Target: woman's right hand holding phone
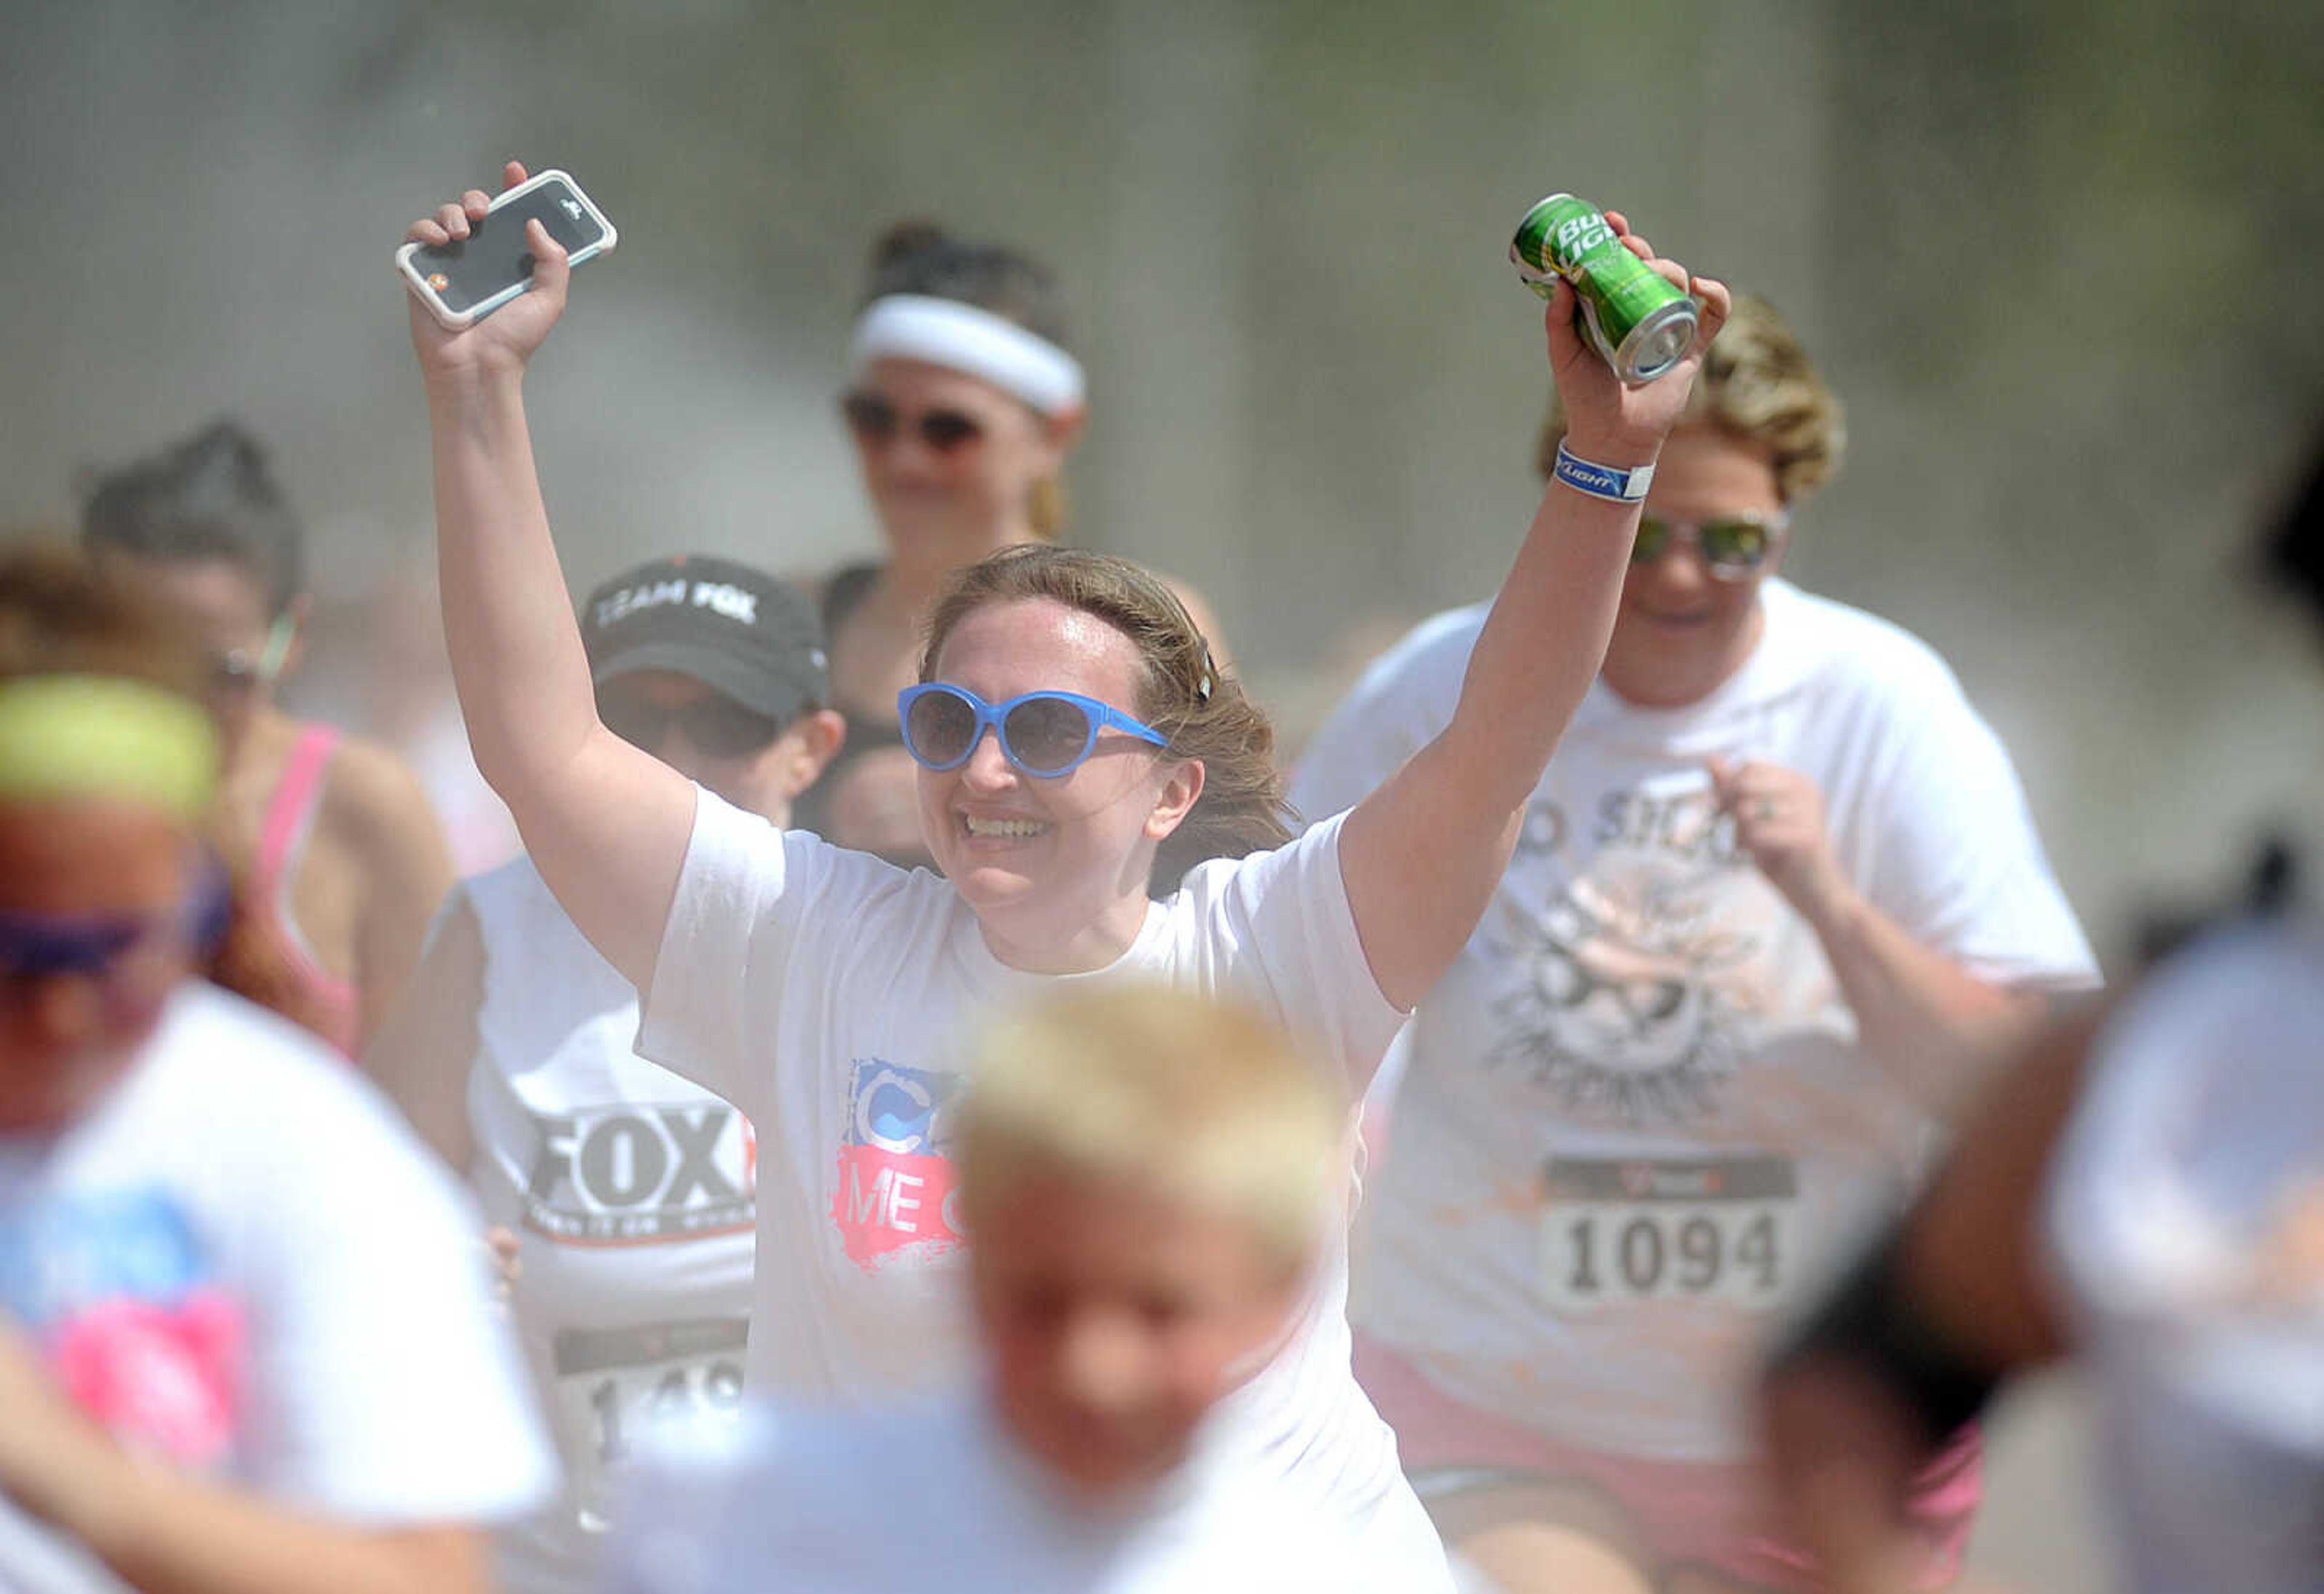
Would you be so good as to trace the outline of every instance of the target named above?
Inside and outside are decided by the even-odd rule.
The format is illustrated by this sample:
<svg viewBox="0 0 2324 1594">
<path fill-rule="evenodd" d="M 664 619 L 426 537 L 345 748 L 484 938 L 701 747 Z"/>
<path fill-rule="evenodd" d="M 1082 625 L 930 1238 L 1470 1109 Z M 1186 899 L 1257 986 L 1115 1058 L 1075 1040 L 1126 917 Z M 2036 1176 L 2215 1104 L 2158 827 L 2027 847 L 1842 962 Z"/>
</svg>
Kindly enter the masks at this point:
<svg viewBox="0 0 2324 1594">
<path fill-rule="evenodd" d="M 408 306 L 414 348 L 429 384 L 503 375 L 518 378 L 564 310 L 570 273 L 566 252 L 539 220 L 528 222 L 527 238 L 535 264 L 531 288 L 466 328 L 455 331 L 442 327 L 413 294 Z M 482 190 L 473 189 L 409 227 L 406 239 L 436 247 L 466 238 L 486 214 L 492 200 Z M 503 167 L 503 189 L 513 189 L 528 180 L 527 169 L 513 160 Z"/>
</svg>

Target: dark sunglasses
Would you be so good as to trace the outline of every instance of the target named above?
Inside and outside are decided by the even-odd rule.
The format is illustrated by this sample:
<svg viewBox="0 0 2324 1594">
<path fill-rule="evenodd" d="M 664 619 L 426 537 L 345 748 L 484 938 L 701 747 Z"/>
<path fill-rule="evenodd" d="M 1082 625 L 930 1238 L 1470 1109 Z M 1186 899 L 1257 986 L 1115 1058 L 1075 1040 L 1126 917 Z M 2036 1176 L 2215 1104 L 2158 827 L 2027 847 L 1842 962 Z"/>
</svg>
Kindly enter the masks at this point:
<svg viewBox="0 0 2324 1594">
<path fill-rule="evenodd" d="M 1642 516 L 1631 555 L 1632 564 L 1647 564 L 1658 561 L 1675 546 L 1693 546 L 1715 578 L 1730 580 L 1742 579 L 1761 566 L 1778 545 L 1788 525 L 1787 517 L 1779 513 L 1772 515 L 1732 514 L 1699 522 L 1677 521 L 1650 514 Z"/>
<path fill-rule="evenodd" d="M 995 732 L 1003 755 L 1019 771 L 1038 778 L 1053 778 L 1067 774 L 1089 757 L 1102 728 L 1111 727 L 1158 746 L 1167 746 L 1167 738 L 1154 728 L 1097 700 L 1063 691 L 1035 691 L 992 705 L 963 688 L 945 683 L 922 683 L 899 694 L 899 718 L 905 746 L 918 763 L 933 771 L 947 771 L 967 763 L 989 726 Z"/>
<path fill-rule="evenodd" d="M 106 984 L 119 978 L 132 959 L 145 953 L 186 953 L 199 959 L 213 953 L 226 933 L 231 914 L 231 901 L 222 868 L 205 862 L 194 888 L 179 906 L 153 913 L 53 914 L 0 911 L 0 978 L 26 982 L 61 977 L 84 978 Z"/>
<path fill-rule="evenodd" d="M 784 729 L 782 723 L 718 692 L 676 708 L 666 707 L 632 693 L 607 690 L 598 697 L 600 719 L 620 738 L 650 754 L 659 748 L 669 728 L 675 725 L 694 749 L 709 757 L 728 758 L 754 754 L 771 745 Z"/>
<path fill-rule="evenodd" d="M 841 409 L 853 433 L 865 443 L 885 445 L 896 437 L 903 422 L 896 404 L 882 395 L 867 392 L 853 392 L 842 397 Z M 949 453 L 979 441 L 985 432 L 982 423 L 962 412 L 939 408 L 920 412 L 914 423 L 920 440 L 934 452 Z"/>
</svg>

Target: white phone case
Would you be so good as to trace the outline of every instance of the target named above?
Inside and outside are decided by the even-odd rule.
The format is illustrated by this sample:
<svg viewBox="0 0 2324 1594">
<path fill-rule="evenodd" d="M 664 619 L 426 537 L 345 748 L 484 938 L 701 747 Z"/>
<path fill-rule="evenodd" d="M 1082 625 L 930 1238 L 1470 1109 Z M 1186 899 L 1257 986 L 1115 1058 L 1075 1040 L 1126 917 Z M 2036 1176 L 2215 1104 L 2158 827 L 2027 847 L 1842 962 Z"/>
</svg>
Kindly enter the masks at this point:
<svg viewBox="0 0 2324 1594">
<path fill-rule="evenodd" d="M 427 278 L 413 264 L 413 256 L 428 246 L 415 240 L 403 243 L 395 253 L 396 268 L 409 288 L 438 323 L 451 330 L 462 330 L 530 289 L 530 277 L 515 283 L 461 311 L 447 307 Z M 603 233 L 599 240 L 570 253 L 567 264 L 576 266 L 613 250 L 618 237 L 616 228 L 567 173 L 556 168 L 539 172 L 493 199 L 488 211 L 495 211 L 545 185 L 561 182 Z"/>
</svg>

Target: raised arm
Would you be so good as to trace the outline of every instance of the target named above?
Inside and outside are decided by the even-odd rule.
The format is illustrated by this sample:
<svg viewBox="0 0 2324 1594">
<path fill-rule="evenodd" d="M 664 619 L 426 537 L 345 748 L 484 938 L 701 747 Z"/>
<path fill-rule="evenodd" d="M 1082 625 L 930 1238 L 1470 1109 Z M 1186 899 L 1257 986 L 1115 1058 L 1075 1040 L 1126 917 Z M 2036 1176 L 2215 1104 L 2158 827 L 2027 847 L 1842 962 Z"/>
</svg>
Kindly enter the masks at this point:
<svg viewBox="0 0 2324 1594">
<path fill-rule="evenodd" d="M 536 221 L 528 229 L 537 269 L 533 289 L 466 330 L 447 333 L 414 300 L 410 317 L 430 410 L 444 622 L 454 677 L 476 765 L 512 812 L 533 861 L 567 913 L 609 961 L 641 989 L 648 987 L 691 830 L 696 794 L 685 777 L 613 736 L 598 719 L 591 678 L 540 490 L 522 400 L 525 368 L 565 307 L 569 273 L 562 250 Z M 432 245 L 465 236 L 490 201 L 474 189 L 411 228 L 410 236 Z M 511 186 L 524 180 L 524 168 L 512 162 L 503 175 Z"/>
<path fill-rule="evenodd" d="M 1380 990 L 1399 1007 L 1414 1006 L 1446 969 L 1473 931 L 1511 855 L 1525 804 L 1605 657 L 1639 514 L 1637 505 L 1609 502 L 1552 482 L 1474 647 L 1452 723 L 1353 811 L 1341 833 L 1342 869 L 1364 950 Z M 1706 346 L 1727 315 L 1728 290 L 1659 258 L 1612 213 L 1609 218 L 1631 247 L 1672 282 L 1690 287 L 1703 305 L 1696 347 L 1678 367 L 1644 388 L 1626 388 L 1574 333 L 1572 292 L 1561 281 L 1546 315 L 1551 366 L 1570 420 L 1567 443 L 1576 459 L 1624 469 L 1652 464 L 1684 406 Z"/>
</svg>

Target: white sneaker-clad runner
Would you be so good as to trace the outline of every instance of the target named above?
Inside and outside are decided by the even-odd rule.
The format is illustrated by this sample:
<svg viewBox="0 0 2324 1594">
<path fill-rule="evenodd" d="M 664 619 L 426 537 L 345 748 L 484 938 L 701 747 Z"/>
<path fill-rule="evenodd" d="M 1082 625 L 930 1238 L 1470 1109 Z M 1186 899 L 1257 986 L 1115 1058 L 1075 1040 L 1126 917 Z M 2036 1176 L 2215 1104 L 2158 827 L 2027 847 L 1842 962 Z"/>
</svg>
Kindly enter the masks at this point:
<svg viewBox="0 0 2324 1594">
<path fill-rule="evenodd" d="M 405 1002 L 365 1061 L 444 1156 L 474 1182 L 488 1220 L 521 1239 L 511 1300 L 540 1397 L 553 1423 L 568 1484 L 559 1501 L 502 1534 L 501 1571 L 513 1594 L 567 1594 L 592 1587 L 622 1464 L 651 1438 L 733 1417 L 741 1399 L 752 1291 L 756 1168 L 751 1126 L 731 1103 L 635 1054 L 637 995 L 565 916 L 529 858 L 520 858 L 455 888 Z M 831 756 L 844 728 L 829 701 L 821 621 L 803 593 L 731 560 L 687 556 L 652 561 L 604 582 L 581 607 L 580 624 L 602 718 L 622 737 L 742 810 L 779 826 Z"/>
<path fill-rule="evenodd" d="M 610 962 L 646 994 L 641 1050 L 743 1107 L 760 1130 L 760 1245 L 752 1376 L 773 1392 L 858 1400 L 958 1375 L 964 1361 L 946 1115 L 964 1033 L 985 1010 L 1075 978 L 1130 976 L 1250 996 L 1339 1067 L 1352 1098 L 1415 1001 L 1459 952 L 1503 868 L 1526 797 L 1600 662 L 1636 524 L 1637 506 L 1560 484 L 1545 495 L 1447 732 L 1350 814 L 1287 842 L 1268 728 L 1164 586 L 1128 562 L 1055 547 L 1010 551 L 970 569 L 934 615 L 922 682 L 899 706 L 920 774 L 921 822 L 942 876 L 905 871 L 743 815 L 619 739 L 598 720 L 531 458 L 521 393 L 526 364 L 563 309 L 568 273 L 544 230 L 533 291 L 471 329 L 450 335 L 414 305 L 413 336 L 430 395 L 447 640 L 478 764 L 516 814 L 544 880 Z M 1342 1231 L 1332 1265 L 1276 1353 L 1231 1400 L 1233 1441 L 1356 1522 L 1385 1564 L 1408 1566 L 1413 1588 L 1443 1586 L 1443 1554 L 1350 1370 Z M 1610 479 L 1651 464 L 1684 401 L 1695 364 L 1645 389 L 1626 389 L 1573 336 L 1572 299 L 1562 292 L 1547 314 L 1551 359 L 1573 415 L 1572 447 Z M 994 323 L 962 345 L 1005 381 L 1047 358 Z M 475 190 L 410 230 L 431 244 L 464 234 L 490 201 Z M 1708 337 L 1725 313 L 1725 289 L 1696 279 Z M 1181 888 L 1157 903 L 1149 883 L 1193 863 Z"/>
<path fill-rule="evenodd" d="M 1988 1044 L 2044 1007 L 2043 993 L 2096 983 L 2090 951 L 2050 871 L 2006 753 L 1937 654 L 1894 625 L 1777 579 L 1790 515 L 1839 465 L 1840 410 L 1795 337 L 1764 301 L 1738 300 L 1659 462 L 1604 665 L 1526 804 L 1523 834 L 1479 931 L 1416 1015 L 1383 1167 L 1372 1182 L 1356 1317 L 1359 1373 L 1439 1517 L 1519 1589 L 1558 1585 L 1555 1545 L 1570 1524 L 1642 1556 L 1650 1576 L 1682 1560 L 1758 1586 L 1795 1587 L 1813 1577 L 1762 1508 L 1745 1413 L 1760 1341 L 1795 1289 L 1831 1264 L 1833 1246 L 1904 1200 Z M 1376 664 L 1310 746 L 1292 788 L 1296 806 L 1320 817 L 1353 804 L 1449 725 L 1489 622 L 1481 605 L 1432 618 Z M 1932 1467 L 1915 1502 L 1936 1577 L 1960 1552 L 1979 1493 L 1973 1443 Z M 1541 454 L 1548 471 L 1565 418 L 1554 415 Z"/>
</svg>

